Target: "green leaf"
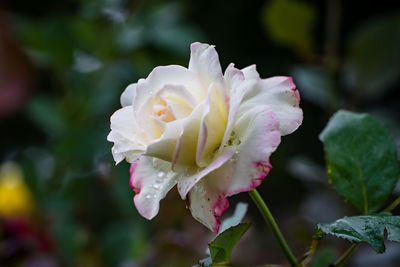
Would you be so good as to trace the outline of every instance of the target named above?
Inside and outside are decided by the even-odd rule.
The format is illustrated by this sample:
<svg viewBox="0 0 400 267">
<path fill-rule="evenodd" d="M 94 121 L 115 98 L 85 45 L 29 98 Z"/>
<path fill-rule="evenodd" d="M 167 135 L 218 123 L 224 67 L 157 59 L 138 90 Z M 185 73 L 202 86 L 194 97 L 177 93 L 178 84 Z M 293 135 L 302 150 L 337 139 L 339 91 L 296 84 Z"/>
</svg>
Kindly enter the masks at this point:
<svg viewBox="0 0 400 267">
<path fill-rule="evenodd" d="M 329 181 L 337 192 L 364 214 L 375 212 L 380 208 L 392 191 L 397 181 L 398 175 L 398 167 L 396 146 L 388 132 L 378 121 L 368 114 L 359 114 L 341 110 L 334 115 L 320 135 L 320 140 L 324 143 L 324 147 Z"/>
<path fill-rule="evenodd" d="M 352 36 L 349 46 L 349 58 L 347 64 L 347 70 L 349 74 L 350 84 L 353 88 L 358 89 L 355 93 L 368 97 L 372 97 L 382 92 L 395 82 L 397 81 L 400 74 L 400 55 L 399 51 L 400 35 L 400 16 L 396 14 L 373 20 L 362 25 L 364 26 L 350 36 Z"/>
<path fill-rule="evenodd" d="M 355 243 L 366 242 L 372 246 L 376 252 L 381 253 L 385 252 L 384 239 L 384 229 L 386 229 L 388 236 L 388 240 L 393 241 L 400 242 L 400 216 L 392 216 L 388 213 L 382 213 L 382 214 L 358 216 L 343 218 L 329 224 L 318 224 L 317 228 L 325 233 L 339 237 Z"/>
<path fill-rule="evenodd" d="M 313 7 L 307 3 L 293 0 L 274 0 L 272 1 L 268 1 L 266 6 L 264 7 L 262 17 L 264 25 L 270 38 L 279 44 L 293 48 L 302 53 L 309 54 L 312 52 L 313 44 L 312 40 L 311 27 L 314 21 L 315 15 L 315 11 Z"/>
<path fill-rule="evenodd" d="M 233 215 L 229 217 L 224 219 L 221 224 L 219 230 L 219 234 L 223 232 L 229 228 L 237 225 L 241 222 L 245 215 L 247 211 L 247 207 L 248 205 L 247 203 L 239 202 L 236 206 Z M 202 266 L 207 267 L 212 265 L 213 264 L 209 249 L 207 249 L 207 251 L 208 257 L 203 259 L 199 261 L 199 265 L 196 266 Z"/>
<path fill-rule="evenodd" d="M 209 245 L 210 252 L 213 263 L 229 263 L 230 259 L 231 252 L 233 248 L 242 236 L 249 228 L 250 224 L 245 223 L 241 223 L 226 230 L 217 236 Z"/>
</svg>

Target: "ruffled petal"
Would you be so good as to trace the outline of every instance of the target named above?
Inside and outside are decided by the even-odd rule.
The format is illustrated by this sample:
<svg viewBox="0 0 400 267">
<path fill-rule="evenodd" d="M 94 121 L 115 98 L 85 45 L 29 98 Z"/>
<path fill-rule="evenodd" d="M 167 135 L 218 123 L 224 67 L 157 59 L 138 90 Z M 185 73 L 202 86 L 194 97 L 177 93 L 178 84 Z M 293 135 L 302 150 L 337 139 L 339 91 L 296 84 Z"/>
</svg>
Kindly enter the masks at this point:
<svg viewBox="0 0 400 267">
<path fill-rule="evenodd" d="M 224 77 L 230 89 L 229 115 L 226 128 L 221 145 L 219 150 L 221 151 L 230 137 L 232 130 L 233 125 L 236 119 L 237 113 L 244 97 L 256 86 L 259 80 L 254 73 L 255 72 L 258 74 L 255 69 L 255 65 L 248 67 L 246 72 L 247 76 L 243 71 L 236 69 L 232 63 L 227 67 L 225 72 Z"/>
<path fill-rule="evenodd" d="M 242 192 L 248 191 L 257 187 L 268 173 L 272 167 L 269 161 L 270 154 L 276 149 L 280 142 L 280 138 L 279 123 L 275 115 L 268 106 L 259 106 L 246 113 L 235 125 L 234 130 L 236 139 L 233 143 L 241 143 L 236 146 L 237 152 L 220 166 L 215 168 L 195 184 L 191 189 L 188 195 L 189 203 L 189 207 L 194 218 L 213 231 L 218 233 L 220 222 L 219 218 L 229 205 L 227 197 Z M 180 177 L 178 183 L 178 191 L 179 189 L 179 183 L 187 177 Z"/>
<path fill-rule="evenodd" d="M 128 86 L 121 95 L 120 100 L 122 108 L 123 107 L 127 106 L 131 106 L 133 103 L 134 96 L 136 92 L 136 83 L 133 83 Z"/>
<path fill-rule="evenodd" d="M 136 92 L 133 103 L 135 114 L 137 114 L 137 112 L 140 108 L 142 104 L 147 102 L 147 99 L 151 97 L 158 92 L 163 89 L 165 85 L 169 85 L 182 86 L 186 88 L 193 96 L 198 103 L 202 102 L 205 98 L 207 88 L 203 88 L 201 81 L 199 80 L 199 76 L 194 73 L 186 68 L 181 66 L 173 65 L 165 66 L 156 67 L 149 75 L 146 79 L 140 79 L 137 84 Z"/>
<path fill-rule="evenodd" d="M 156 100 L 153 96 L 153 98 L 148 98 L 145 103 L 141 105 L 140 109 L 136 110 L 134 106 L 135 118 L 137 124 L 143 131 L 147 137 L 148 140 L 153 140 L 157 139 L 161 137 L 164 129 L 163 129 L 158 126 L 165 126 L 162 122 L 160 125 L 160 123 L 157 119 L 153 114 L 153 108 L 156 102 Z"/>
<path fill-rule="evenodd" d="M 230 160 L 235 153 L 235 150 L 232 148 L 227 148 L 212 162 L 206 167 L 205 168 L 190 175 L 189 173 L 181 177 L 178 182 L 178 190 L 183 200 L 184 199 L 185 199 L 187 194 L 200 180 L 211 172 L 219 168 L 228 161 Z"/>
<path fill-rule="evenodd" d="M 225 188 L 227 196 L 250 190 L 258 186 L 264 178 L 269 172 L 272 167 L 269 159 L 271 155 L 277 148 L 281 140 L 281 136 L 278 117 L 269 106 L 261 105 L 247 111 L 235 124 L 233 128 L 232 143 L 236 148 L 237 152 L 233 158 L 215 174 L 223 176 L 227 178 L 214 179 L 216 183 L 222 183 L 221 187 Z"/>
<path fill-rule="evenodd" d="M 196 152 L 200 126 L 201 120 L 202 115 L 204 110 L 204 102 L 203 104 L 198 105 L 188 117 L 182 120 L 182 129 L 179 135 L 174 154 L 172 162 L 172 167 L 174 171 L 181 171 L 191 167 L 195 167 L 196 163 Z"/>
<path fill-rule="evenodd" d="M 150 140 L 158 139 L 162 135 L 162 131 L 157 126 L 157 122 L 155 122 L 153 116 L 154 106 L 158 100 L 155 96 L 167 91 L 167 87 L 182 87 L 189 91 L 190 95 L 193 97 L 196 104 L 204 101 L 206 94 L 206 89 L 203 88 L 201 82 L 196 74 L 181 66 L 173 65 L 156 67 L 144 81 L 144 79 L 140 79 L 137 84 L 133 102 L 133 107 L 136 120 L 139 126 L 143 129 Z M 170 105 L 169 110 L 172 108 Z"/>
<path fill-rule="evenodd" d="M 107 140 L 114 143 L 112 150 L 112 154 L 117 164 L 125 158 L 130 162 L 134 161 L 136 157 L 145 151 L 145 145 L 148 141 L 138 126 L 134 117 L 132 106 L 126 106 L 116 111 L 111 117 L 111 131 L 107 137 Z"/>
<path fill-rule="evenodd" d="M 301 108 L 299 107 L 300 97 L 295 85 L 291 77 L 278 76 L 266 79 L 262 79 L 248 97 L 243 102 L 240 107 L 238 116 L 239 116 L 252 107 L 259 105 L 269 105 L 276 115 L 280 123 L 280 130 L 282 135 L 286 135 L 291 133 L 297 129 L 302 123 L 303 115 Z"/>
<path fill-rule="evenodd" d="M 174 187 L 177 181 L 177 174 L 170 171 L 171 169 L 171 164 L 161 160 L 153 159 L 142 155 L 139 159 L 132 163 L 130 171 L 131 175 L 130 182 L 130 186 L 135 193 L 134 200 L 135 205 L 141 215 L 147 219 L 151 219 L 158 213 L 160 200 L 164 198 L 169 190 Z"/>
<path fill-rule="evenodd" d="M 227 101 L 229 94 L 223 76 L 221 67 L 217 53 L 214 46 L 197 42 L 191 44 L 191 54 L 189 64 L 189 70 L 193 72 L 198 74 L 200 78 L 204 88 L 209 88 L 210 84 L 214 84 L 220 92 L 221 96 L 223 96 Z"/>
<path fill-rule="evenodd" d="M 193 217 L 198 221 L 214 232 L 218 233 L 220 222 L 219 218 L 222 214 L 228 207 L 229 203 L 223 193 L 221 193 L 219 189 L 214 187 L 206 178 L 202 180 L 193 187 L 189 193 L 188 198 L 189 205 L 188 205 Z"/>
<path fill-rule="evenodd" d="M 216 152 L 220 146 L 226 127 L 228 114 L 226 108 L 225 99 L 219 94 L 217 89 L 214 86 L 210 85 L 204 106 L 204 112 L 201 120 L 200 129 L 197 147 L 196 156 L 196 162 L 198 166 L 203 167 L 207 166 L 212 160 Z"/>
<path fill-rule="evenodd" d="M 171 162 L 173 158 L 175 149 L 177 143 L 178 137 L 182 130 L 182 121 L 172 121 L 172 122 L 165 124 L 165 129 L 161 137 L 149 143 L 146 150 L 145 154 L 148 156 L 154 157 Z"/>
<path fill-rule="evenodd" d="M 117 164 L 123 160 L 125 158 L 128 162 L 132 162 L 138 158 L 143 152 L 145 150 L 145 146 L 138 145 L 130 140 L 127 139 L 123 136 L 116 132 L 110 132 L 108 136 L 107 135 L 107 140 L 111 142 L 115 142 L 112 148 L 112 153 L 114 160 Z"/>
<path fill-rule="evenodd" d="M 260 79 L 259 73 L 258 73 L 256 69 L 256 65 L 254 64 L 242 69 L 241 70 L 246 78 L 244 79 Z"/>
<path fill-rule="evenodd" d="M 176 120 L 182 119 L 188 116 L 193 110 L 197 104 L 196 100 L 189 90 L 183 86 L 171 85 L 167 85 L 162 88 L 158 93 L 158 94 L 167 104 L 171 109 L 174 116 Z"/>
</svg>

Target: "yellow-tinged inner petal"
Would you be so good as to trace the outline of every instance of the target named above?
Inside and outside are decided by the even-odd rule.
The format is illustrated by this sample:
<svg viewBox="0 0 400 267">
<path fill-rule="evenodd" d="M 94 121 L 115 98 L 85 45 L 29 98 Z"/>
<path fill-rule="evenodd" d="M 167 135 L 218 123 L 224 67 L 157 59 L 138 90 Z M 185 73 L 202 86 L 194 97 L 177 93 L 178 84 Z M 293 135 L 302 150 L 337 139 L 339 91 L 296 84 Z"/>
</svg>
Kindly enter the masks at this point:
<svg viewBox="0 0 400 267">
<path fill-rule="evenodd" d="M 170 107 L 169 107 L 164 99 L 160 97 L 156 97 L 155 102 L 155 103 L 153 106 L 153 115 L 159 118 L 161 121 L 168 122 L 176 120 L 176 118 Z"/>
<path fill-rule="evenodd" d="M 158 93 L 149 99 L 148 111 L 151 118 L 148 122 L 156 139 L 161 138 L 165 129 L 165 125 L 171 122 L 179 120 L 185 120 L 186 129 L 184 134 L 176 138 L 180 140 L 179 146 L 180 146 L 179 156 L 176 163 L 178 165 L 193 165 L 199 167 L 206 166 L 213 158 L 216 150 L 221 144 L 226 127 L 228 118 L 228 105 L 224 97 L 216 86 L 211 85 L 209 89 L 208 101 L 204 98 L 199 104 L 189 93 L 182 91 L 180 87 L 166 87 Z M 192 114 L 199 105 L 203 105 L 206 100 L 210 108 L 204 115 L 202 110 L 198 116 L 192 118 Z M 201 154 L 198 150 L 200 126 L 203 122 L 206 128 L 203 136 L 205 143 L 201 143 Z"/>
<path fill-rule="evenodd" d="M 228 113 L 227 115 L 227 105 L 224 98 L 221 95 L 218 89 L 214 87 L 210 87 L 208 95 L 209 99 L 209 111 L 205 115 L 202 122 L 206 130 L 202 129 L 203 131 L 200 137 L 199 143 L 200 147 L 197 148 L 197 152 L 196 159 L 197 164 L 202 167 L 207 166 L 212 160 L 214 156 L 215 152 L 220 146 L 226 129 Z"/>
<path fill-rule="evenodd" d="M 224 128 L 226 128 L 228 117 L 228 108 L 223 96 L 220 95 L 220 91 L 217 90 L 216 92 L 217 94 L 217 105 L 219 113 L 220 113 L 224 123 Z"/>
</svg>

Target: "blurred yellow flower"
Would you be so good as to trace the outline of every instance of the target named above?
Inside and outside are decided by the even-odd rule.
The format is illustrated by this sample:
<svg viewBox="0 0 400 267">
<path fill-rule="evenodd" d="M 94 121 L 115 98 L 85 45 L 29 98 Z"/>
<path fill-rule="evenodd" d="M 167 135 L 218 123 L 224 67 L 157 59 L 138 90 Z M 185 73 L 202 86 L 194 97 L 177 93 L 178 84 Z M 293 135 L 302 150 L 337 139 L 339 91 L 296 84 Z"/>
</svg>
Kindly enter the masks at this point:
<svg viewBox="0 0 400 267">
<path fill-rule="evenodd" d="M 31 193 L 28 188 L 24 181 L 22 172 L 20 168 L 17 164 L 11 162 L 7 162 L 0 166 L 0 217 L 4 217 L 23 216 L 29 215 L 33 208 L 33 199 Z"/>
</svg>

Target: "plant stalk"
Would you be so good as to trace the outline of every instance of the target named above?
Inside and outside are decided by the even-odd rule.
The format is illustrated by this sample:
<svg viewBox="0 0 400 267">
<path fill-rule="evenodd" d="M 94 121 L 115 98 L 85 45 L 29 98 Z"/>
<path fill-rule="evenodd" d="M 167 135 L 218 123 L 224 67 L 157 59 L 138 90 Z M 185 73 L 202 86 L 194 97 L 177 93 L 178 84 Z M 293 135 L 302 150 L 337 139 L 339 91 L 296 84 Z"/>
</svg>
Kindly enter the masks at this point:
<svg viewBox="0 0 400 267">
<path fill-rule="evenodd" d="M 249 191 L 249 194 L 252 199 L 268 225 L 278 242 L 283 252 L 290 263 L 292 267 L 297 267 L 302 265 L 297 262 L 297 261 L 286 242 L 280 230 L 279 229 L 277 224 L 270 211 L 260 195 L 256 189 L 252 189 L 254 190 Z"/>
<path fill-rule="evenodd" d="M 349 247 L 349 248 L 335 263 L 330 265 L 330 267 L 337 267 L 344 263 L 352 254 L 354 251 L 359 245 L 359 243 L 356 243 Z"/>
<path fill-rule="evenodd" d="M 399 197 L 393 201 L 388 207 L 383 210 L 383 212 L 389 212 L 396 208 L 400 203 L 400 197 Z"/>
</svg>

